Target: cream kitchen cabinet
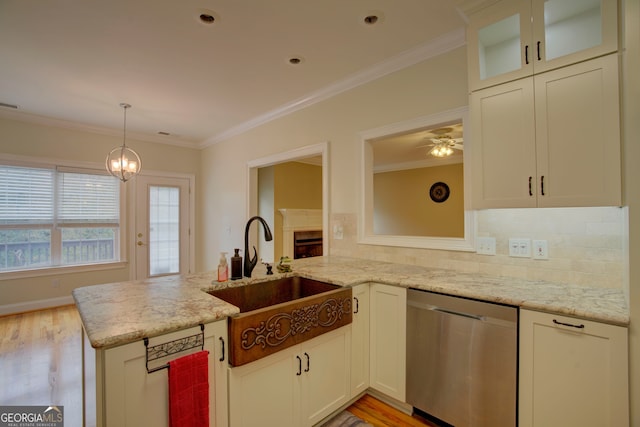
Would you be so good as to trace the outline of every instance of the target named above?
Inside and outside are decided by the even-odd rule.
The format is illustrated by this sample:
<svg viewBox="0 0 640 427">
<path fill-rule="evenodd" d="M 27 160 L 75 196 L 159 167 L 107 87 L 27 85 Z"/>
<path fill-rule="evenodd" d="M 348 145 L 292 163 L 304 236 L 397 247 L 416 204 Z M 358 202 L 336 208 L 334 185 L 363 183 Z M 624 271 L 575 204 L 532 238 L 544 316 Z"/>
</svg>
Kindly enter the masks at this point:
<svg viewBox="0 0 640 427">
<path fill-rule="evenodd" d="M 471 93 L 471 126 L 474 139 L 472 154 L 474 183 L 473 204 L 475 209 L 492 208 L 599 206 L 615 206 L 621 204 L 621 168 L 619 116 L 618 57 L 614 54 Z"/>
<path fill-rule="evenodd" d="M 623 427 L 629 425 L 628 384 L 628 337 L 627 328 L 574 318 L 526 310 L 520 310 L 519 427 Z"/>
<path fill-rule="evenodd" d="M 265 426 L 294 427 L 314 425 L 346 403 L 350 396 L 350 367 L 351 359 L 350 344 L 351 324 L 319 336 L 303 343 L 242 366 L 229 368 L 229 408 L 230 426 L 234 427 Z"/>
<path fill-rule="evenodd" d="M 369 284 L 365 283 L 352 288 L 353 308 L 351 343 L 351 398 L 367 390 L 369 386 L 369 318 L 370 314 L 369 303 Z"/>
<path fill-rule="evenodd" d="M 579 62 L 616 51 L 618 47 L 617 18 L 617 0 L 500 0 L 493 1 L 491 5 L 471 14 L 467 30 L 468 40 L 469 86 L 472 91 Z"/>
<path fill-rule="evenodd" d="M 405 288 L 375 283 L 371 283 L 370 288 L 370 387 L 401 402 L 405 402 L 406 368 L 406 297 L 407 293 Z"/>
<path fill-rule="evenodd" d="M 85 335 L 83 340 L 84 416 L 84 425 L 101 427 L 150 426 L 168 426 L 168 371 L 164 369 L 148 373 L 146 364 L 147 356 L 146 348 L 142 340 L 128 344 L 106 349 L 93 349 Z M 149 369 L 165 364 L 170 360 L 203 349 L 208 351 L 210 426 L 227 426 L 227 363 L 224 356 L 224 344 L 227 334 L 227 325 L 225 320 L 204 325 L 203 331 L 197 327 L 150 338 L 148 344 L 153 346 L 204 333 L 204 344 L 188 351 L 182 352 L 149 363 Z"/>
</svg>

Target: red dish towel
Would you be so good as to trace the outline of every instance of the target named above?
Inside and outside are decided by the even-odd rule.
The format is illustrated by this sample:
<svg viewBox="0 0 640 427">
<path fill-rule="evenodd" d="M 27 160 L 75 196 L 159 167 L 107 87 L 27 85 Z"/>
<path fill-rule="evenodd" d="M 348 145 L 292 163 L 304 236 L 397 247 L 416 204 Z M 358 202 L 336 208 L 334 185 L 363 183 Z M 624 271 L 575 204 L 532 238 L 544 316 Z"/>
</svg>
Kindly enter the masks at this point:
<svg viewBox="0 0 640 427">
<path fill-rule="evenodd" d="M 200 352 L 185 356 L 169 362 L 168 376 L 169 380 L 169 405 L 170 427 L 209 427 L 209 393 L 208 370 L 208 351 L 200 351 Z"/>
</svg>

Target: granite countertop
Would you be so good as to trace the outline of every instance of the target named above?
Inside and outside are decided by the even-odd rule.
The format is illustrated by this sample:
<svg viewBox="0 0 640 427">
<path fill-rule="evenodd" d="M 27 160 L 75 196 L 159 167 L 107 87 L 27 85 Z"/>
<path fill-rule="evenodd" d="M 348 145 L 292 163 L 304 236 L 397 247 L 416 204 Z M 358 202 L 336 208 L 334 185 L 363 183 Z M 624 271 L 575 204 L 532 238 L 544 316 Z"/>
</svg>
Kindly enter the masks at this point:
<svg viewBox="0 0 640 427">
<path fill-rule="evenodd" d="M 107 348 L 222 319 L 238 313 L 238 308 L 204 292 L 219 287 L 236 286 L 268 280 L 281 276 L 300 276 L 344 286 L 351 286 L 368 282 L 376 282 L 397 286 L 408 287 L 483 300 L 625 326 L 629 324 L 629 314 L 623 291 L 619 289 L 594 288 L 538 281 L 489 276 L 439 269 L 350 258 L 317 257 L 293 261 L 293 273 L 265 276 L 262 266 L 257 267 L 252 278 L 218 283 L 214 272 L 90 286 L 75 289 L 72 293 L 90 343 L 95 348 Z"/>
</svg>

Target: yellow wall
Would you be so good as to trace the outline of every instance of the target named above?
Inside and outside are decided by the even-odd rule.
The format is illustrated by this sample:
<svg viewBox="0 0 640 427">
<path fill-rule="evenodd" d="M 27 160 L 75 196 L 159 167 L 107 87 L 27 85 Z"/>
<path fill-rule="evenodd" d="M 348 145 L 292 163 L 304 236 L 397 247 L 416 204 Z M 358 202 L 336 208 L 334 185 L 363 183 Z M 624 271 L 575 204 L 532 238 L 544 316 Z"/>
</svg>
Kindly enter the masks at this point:
<svg viewBox="0 0 640 427">
<path fill-rule="evenodd" d="M 322 209 L 322 167 L 300 162 L 286 162 L 272 166 L 260 168 L 258 172 L 259 213 L 267 222 L 272 230 L 273 242 L 265 242 L 261 236 L 258 240 L 258 256 L 266 262 L 276 262 L 283 256 L 282 247 L 283 218 L 278 209 Z M 283 254 L 289 256 L 293 258 L 293 254 Z"/>
<path fill-rule="evenodd" d="M 103 168 L 107 153 L 114 147 L 122 144 L 122 136 L 113 136 L 0 118 L 0 155 L 42 159 L 99 168 Z M 86 272 L 64 273 L 17 279 L 3 279 L 0 274 L 0 306 L 14 306 L 18 312 L 23 305 L 28 309 L 30 302 L 49 299 L 68 298 L 74 288 L 87 285 L 130 280 L 129 264 L 123 267 Z M 143 171 L 156 171 L 191 174 L 199 175 L 199 150 L 127 139 L 127 143 L 141 155 Z M 130 227 L 134 222 L 127 208 L 127 223 Z M 122 243 L 126 249 L 129 243 L 128 239 Z M 127 186 L 134 183 L 130 181 Z"/>
<path fill-rule="evenodd" d="M 449 165 L 378 173 L 374 174 L 374 234 L 444 237 L 464 237 L 464 199 L 463 168 L 462 164 Z M 431 186 L 438 182 L 444 182 L 450 188 L 450 195 L 446 201 L 437 203 L 432 200 L 429 193 Z"/>
<path fill-rule="evenodd" d="M 283 218 L 278 209 L 322 209 L 322 167 L 298 162 L 288 162 L 274 166 L 275 170 L 275 179 L 274 186 L 275 190 L 274 205 L 275 232 L 274 237 L 274 261 L 277 261 L 282 255 L 286 255 L 293 258 L 294 254 L 282 254 L 282 241 L 280 237 L 282 232 L 283 222 Z"/>
</svg>

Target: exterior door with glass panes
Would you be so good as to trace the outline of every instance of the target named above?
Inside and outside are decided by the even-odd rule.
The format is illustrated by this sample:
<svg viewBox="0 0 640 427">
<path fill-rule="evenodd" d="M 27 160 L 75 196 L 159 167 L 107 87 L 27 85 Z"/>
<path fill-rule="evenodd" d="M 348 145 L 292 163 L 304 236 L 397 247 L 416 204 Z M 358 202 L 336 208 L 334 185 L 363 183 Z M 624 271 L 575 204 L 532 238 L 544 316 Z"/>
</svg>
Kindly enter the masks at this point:
<svg viewBox="0 0 640 427">
<path fill-rule="evenodd" d="M 189 189 L 190 183 L 188 178 L 159 177 L 139 175 L 136 179 L 135 264 L 136 279 L 141 279 L 168 275 L 189 273 L 191 264 L 190 255 L 190 193 Z"/>
</svg>

